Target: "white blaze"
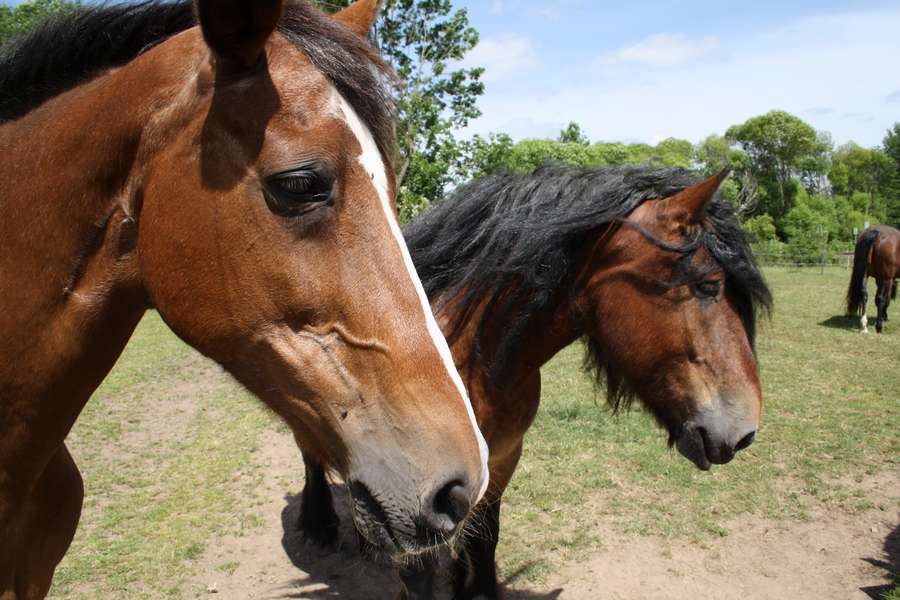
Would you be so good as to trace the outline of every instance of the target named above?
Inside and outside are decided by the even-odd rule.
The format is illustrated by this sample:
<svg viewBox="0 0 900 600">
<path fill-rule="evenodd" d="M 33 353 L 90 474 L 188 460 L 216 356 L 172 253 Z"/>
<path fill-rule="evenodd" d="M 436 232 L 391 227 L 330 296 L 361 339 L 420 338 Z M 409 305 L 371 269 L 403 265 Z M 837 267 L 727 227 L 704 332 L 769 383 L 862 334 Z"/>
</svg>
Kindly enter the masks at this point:
<svg viewBox="0 0 900 600">
<path fill-rule="evenodd" d="M 489 475 L 487 462 L 488 458 L 488 447 L 478 426 L 472 406 L 463 382 L 456 368 L 448 344 L 435 319 L 425 291 L 415 269 L 400 227 L 390 203 L 386 168 L 380 151 L 369 128 L 360 120 L 355 110 L 339 93 L 335 92 L 347 124 L 358 140 L 362 149 L 359 162 L 371 178 L 391 232 L 398 246 L 411 281 L 418 295 L 428 331 L 450 377 L 458 389 L 475 433 L 482 460 L 482 480 L 478 500 L 483 496 L 487 488 Z"/>
</svg>

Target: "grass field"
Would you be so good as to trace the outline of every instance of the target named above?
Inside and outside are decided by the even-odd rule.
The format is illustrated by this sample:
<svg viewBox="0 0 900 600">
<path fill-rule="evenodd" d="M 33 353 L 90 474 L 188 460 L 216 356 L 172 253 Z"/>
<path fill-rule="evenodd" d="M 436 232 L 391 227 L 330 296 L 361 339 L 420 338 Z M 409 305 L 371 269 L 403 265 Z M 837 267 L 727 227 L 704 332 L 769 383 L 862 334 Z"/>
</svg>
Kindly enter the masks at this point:
<svg viewBox="0 0 900 600">
<path fill-rule="evenodd" d="M 772 520 L 805 519 L 810 511 L 822 507 L 851 514 L 873 508 L 862 482 L 879 473 L 900 470 L 900 304 L 886 334 L 863 336 L 839 317 L 848 273 L 844 269 L 794 271 L 770 268 L 766 273 L 777 299 L 774 319 L 763 326 L 758 344 L 765 398 L 765 422 L 756 443 L 732 464 L 704 475 L 665 446 L 665 437 L 641 411 L 612 416 L 580 370 L 581 349 L 572 346 L 544 369 L 543 405 L 504 505 L 501 570 L 535 580 L 605 541 L 597 532 L 611 526 L 625 533 L 658 535 L 699 542 L 728 534 L 728 522 L 747 512 Z M 241 389 L 171 335 L 155 314 L 146 317 L 115 370 L 89 404 L 69 442 L 85 477 L 88 498 L 77 538 L 56 576 L 53 598 L 143 598 L 180 597 L 194 561 L 215 534 L 256 527 L 260 518 L 237 501 L 257 477 L 248 467 L 261 436 L 282 428 Z M 887 597 L 900 600 L 899 589 Z"/>
</svg>

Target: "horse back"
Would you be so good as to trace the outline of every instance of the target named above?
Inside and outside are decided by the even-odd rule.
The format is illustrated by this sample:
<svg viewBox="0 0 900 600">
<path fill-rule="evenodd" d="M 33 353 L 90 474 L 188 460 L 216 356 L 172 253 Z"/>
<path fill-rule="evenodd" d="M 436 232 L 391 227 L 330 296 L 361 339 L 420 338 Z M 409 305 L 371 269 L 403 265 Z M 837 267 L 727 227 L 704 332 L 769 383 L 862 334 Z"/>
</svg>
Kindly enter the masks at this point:
<svg viewBox="0 0 900 600">
<path fill-rule="evenodd" d="M 869 274 L 881 280 L 900 278 L 900 231 L 892 227 L 886 226 L 877 226 L 878 236 L 872 249 L 869 264 Z"/>
</svg>

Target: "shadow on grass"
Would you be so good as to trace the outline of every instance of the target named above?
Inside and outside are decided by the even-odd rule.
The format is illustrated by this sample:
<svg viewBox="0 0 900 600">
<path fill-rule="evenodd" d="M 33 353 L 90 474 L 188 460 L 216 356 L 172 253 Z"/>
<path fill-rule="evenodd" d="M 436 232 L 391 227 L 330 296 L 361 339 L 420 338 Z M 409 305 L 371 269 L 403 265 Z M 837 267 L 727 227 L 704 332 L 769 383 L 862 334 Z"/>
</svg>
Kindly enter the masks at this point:
<svg viewBox="0 0 900 600">
<path fill-rule="evenodd" d="M 278 590 L 271 598 L 291 598 L 315 600 L 337 599 L 346 600 L 393 600 L 399 597 L 400 589 L 399 580 L 392 565 L 362 556 L 349 511 L 349 496 L 346 486 L 342 484 L 332 484 L 331 489 L 334 499 L 334 505 L 340 519 L 339 543 L 337 548 L 323 548 L 307 541 L 298 529 L 302 500 L 300 495 L 285 497 L 286 505 L 282 511 L 282 547 L 294 566 L 305 574 L 289 583 L 288 589 Z M 557 600 L 563 590 L 540 592 L 517 589 L 508 589 L 503 597 L 509 600 Z M 444 560 L 440 569 L 437 598 L 450 598 L 449 564 Z M 525 566 L 518 572 L 511 575 L 504 583 L 504 589 L 515 582 L 529 566 Z"/>
<path fill-rule="evenodd" d="M 332 485 L 331 489 L 334 499 L 334 505 L 341 522 L 337 548 L 324 548 L 307 541 L 298 527 L 302 502 L 301 495 L 285 497 L 286 505 L 282 512 L 282 547 L 294 566 L 303 572 L 303 576 L 291 582 L 289 590 L 281 590 L 273 598 L 300 598 L 312 600 L 336 599 L 355 600 L 392 600 L 398 596 L 400 589 L 399 581 L 391 565 L 374 561 L 361 555 L 358 540 L 352 525 L 352 518 L 348 511 L 349 501 L 346 485 Z"/>
<path fill-rule="evenodd" d="M 855 331 L 860 331 L 860 321 L 859 317 L 853 317 L 844 315 L 831 317 L 826 320 L 819 323 L 819 326 L 828 328 Z M 869 321 L 874 324 L 874 320 Z"/>
<path fill-rule="evenodd" d="M 507 600 L 557 600 L 564 590 L 560 588 L 549 592 L 535 592 L 523 590 L 507 590 L 503 597 Z"/>
<path fill-rule="evenodd" d="M 885 575 L 895 581 L 891 584 L 859 588 L 874 600 L 881 600 L 886 597 L 887 593 L 896 587 L 900 590 L 900 523 L 887 537 L 884 542 L 882 558 L 865 558 L 864 561 L 876 567 L 886 571 Z"/>
<path fill-rule="evenodd" d="M 509 587 L 520 578 L 522 574 L 532 567 L 536 563 L 528 563 L 512 574 L 503 582 L 504 593 L 502 597 L 508 600 L 557 600 L 563 592 L 562 588 L 547 592 L 538 592 L 529 590 L 517 589 L 510 589 Z"/>
</svg>

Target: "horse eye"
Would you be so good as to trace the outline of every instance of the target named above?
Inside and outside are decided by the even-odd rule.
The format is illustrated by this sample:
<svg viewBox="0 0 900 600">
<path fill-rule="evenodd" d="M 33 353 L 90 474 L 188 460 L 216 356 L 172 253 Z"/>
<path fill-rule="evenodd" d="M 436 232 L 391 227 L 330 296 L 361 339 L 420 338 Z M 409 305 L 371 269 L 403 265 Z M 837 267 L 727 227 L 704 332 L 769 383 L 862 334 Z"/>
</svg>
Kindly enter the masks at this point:
<svg viewBox="0 0 900 600">
<path fill-rule="evenodd" d="M 333 183 L 331 179 L 317 172 L 308 170 L 302 170 L 277 174 L 267 178 L 263 187 L 265 197 L 270 210 L 281 216 L 299 216 L 317 209 L 325 205 L 331 205 Z"/>
<path fill-rule="evenodd" d="M 705 280 L 696 284 L 696 289 L 699 295 L 706 297 L 713 298 L 718 296 L 721 290 L 721 282 L 717 280 Z"/>
</svg>

